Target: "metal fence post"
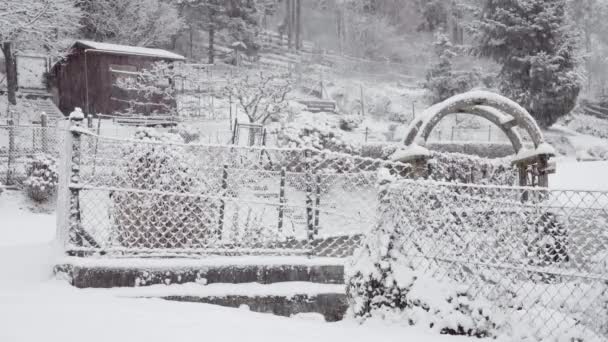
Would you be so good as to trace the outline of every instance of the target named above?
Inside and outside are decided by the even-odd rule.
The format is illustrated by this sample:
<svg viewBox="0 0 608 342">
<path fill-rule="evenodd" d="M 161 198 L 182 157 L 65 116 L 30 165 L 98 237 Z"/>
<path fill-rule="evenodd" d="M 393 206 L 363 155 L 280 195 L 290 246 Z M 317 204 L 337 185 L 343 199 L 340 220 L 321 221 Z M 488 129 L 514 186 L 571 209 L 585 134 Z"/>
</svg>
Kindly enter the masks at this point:
<svg viewBox="0 0 608 342">
<path fill-rule="evenodd" d="M 315 205 L 315 209 L 314 216 L 315 214 L 314 223 L 314 235 L 318 237 L 319 225 L 320 208 L 321 188 L 321 175 L 315 172 L 316 176 L 315 183 L 316 181 L 316 192 Z"/>
<path fill-rule="evenodd" d="M 284 221 L 285 197 L 286 170 L 286 167 L 282 167 L 280 173 L 280 180 L 279 197 L 278 220 L 278 231 L 282 231 Z"/>
<path fill-rule="evenodd" d="M 221 184 L 222 190 L 220 203 L 219 218 L 218 227 L 217 232 L 218 238 L 222 239 L 221 238 L 224 225 L 225 215 L 225 208 L 226 204 L 224 199 L 227 195 L 228 183 L 228 164 L 223 164 L 222 180 Z"/>
<path fill-rule="evenodd" d="M 14 163 L 15 151 L 15 128 L 13 119 L 9 118 L 7 121 L 8 125 L 9 142 L 8 151 L 7 170 L 6 185 L 13 185 L 13 175 L 12 177 L 13 172 L 12 168 Z"/>
<path fill-rule="evenodd" d="M 307 224 L 307 230 L 308 242 L 311 243 L 314 238 L 314 221 L 313 195 L 312 182 L 313 184 L 312 173 L 313 173 L 310 161 L 311 155 L 311 151 L 307 149 L 305 151 L 305 164 L 306 168 L 305 173 L 306 195 L 306 202 Z"/>
<path fill-rule="evenodd" d="M 43 153 L 48 153 L 48 128 L 47 130 L 48 124 L 48 117 L 46 113 L 42 112 L 40 117 L 41 119 L 40 124 L 41 122 L 41 148 Z"/>
</svg>

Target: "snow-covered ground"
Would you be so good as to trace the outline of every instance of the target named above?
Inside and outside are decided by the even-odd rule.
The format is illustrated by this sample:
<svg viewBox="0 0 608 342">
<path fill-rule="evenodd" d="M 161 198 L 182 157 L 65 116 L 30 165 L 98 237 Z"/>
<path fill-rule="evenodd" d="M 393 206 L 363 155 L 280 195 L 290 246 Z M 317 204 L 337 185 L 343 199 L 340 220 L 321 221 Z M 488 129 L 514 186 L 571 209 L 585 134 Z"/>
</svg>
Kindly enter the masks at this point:
<svg viewBox="0 0 608 342">
<path fill-rule="evenodd" d="M 0 196 L 0 306 L 0 341 L 14 342 L 21 341 L 85 341 L 89 342 L 128 341 L 164 342 L 169 341 L 262 341 L 266 342 L 293 341 L 399 341 L 408 340 L 422 342 L 473 341 L 468 338 L 442 336 L 415 328 L 379 322 L 369 322 L 364 325 L 348 320 L 337 323 L 326 323 L 318 315 L 306 314 L 288 318 L 251 312 L 245 308 L 233 309 L 205 304 L 172 302 L 156 299 L 121 298 L 120 293 L 109 290 L 79 290 L 68 285 L 65 281 L 52 279 L 51 269 L 56 256 L 53 246 L 55 231 L 55 215 L 29 203 L 20 192 L 4 191 Z"/>
<path fill-rule="evenodd" d="M 6 190 L 0 194 L 0 341 L 88 341 L 190 341 L 210 340 L 215 341 L 234 341 L 239 340 L 273 342 L 278 341 L 399 341 L 478 341 L 477 339 L 443 336 L 417 328 L 383 322 L 368 322 L 362 325 L 350 320 L 334 323 L 326 323 L 317 315 L 309 314 L 288 318 L 251 312 L 245 308 L 233 309 L 204 304 L 172 302 L 156 299 L 140 299 L 133 290 L 82 290 L 73 288 L 64 281 L 52 278 L 51 269 L 58 255 L 54 247 L 55 225 L 55 214 L 47 208 L 31 204 L 20 192 Z M 550 183 L 551 188 L 597 190 L 608 190 L 608 162 L 578 162 L 573 158 L 558 159 L 556 174 L 551 176 Z M 166 289 L 158 286 L 146 290 L 161 293 Z"/>
</svg>

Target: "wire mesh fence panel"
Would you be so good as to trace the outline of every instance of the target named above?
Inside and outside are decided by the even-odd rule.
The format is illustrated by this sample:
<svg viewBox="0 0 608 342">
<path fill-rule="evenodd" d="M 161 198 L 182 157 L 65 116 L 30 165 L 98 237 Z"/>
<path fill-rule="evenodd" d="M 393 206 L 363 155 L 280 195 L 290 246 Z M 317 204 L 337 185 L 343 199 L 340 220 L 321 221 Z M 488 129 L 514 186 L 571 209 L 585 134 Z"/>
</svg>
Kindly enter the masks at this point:
<svg viewBox="0 0 608 342">
<path fill-rule="evenodd" d="M 551 340 L 569 335 L 575 340 L 602 341 L 608 337 L 608 192 L 564 191 L 540 189 L 461 185 L 431 182 L 404 180 L 387 190 L 382 213 L 384 225 L 388 223 L 399 237 L 399 247 L 411 267 L 436 279 L 460 285 L 476 299 L 488 300 L 504 311 L 515 330 L 530 331 L 538 340 Z"/>
<path fill-rule="evenodd" d="M 29 125 L 0 125 L 0 183 L 8 185 L 21 185 L 27 176 L 27 169 L 28 161 L 34 157 L 40 155 L 47 155 L 58 159 L 62 136 L 61 131 L 61 126 L 45 127 Z"/>
<path fill-rule="evenodd" d="M 124 254 L 312 254 L 328 256 L 343 256 L 351 254 L 361 237 L 372 225 L 377 201 L 374 189 L 379 168 L 389 168 L 401 174 L 408 172 L 408 165 L 336 153 L 297 149 L 283 149 L 174 143 L 168 135 L 148 136 L 134 141 L 100 137 L 81 130 L 71 132 L 72 165 L 64 171 L 73 174 L 69 179 L 70 212 L 75 213 L 63 228 L 69 231 L 66 247 L 69 252 Z"/>
</svg>

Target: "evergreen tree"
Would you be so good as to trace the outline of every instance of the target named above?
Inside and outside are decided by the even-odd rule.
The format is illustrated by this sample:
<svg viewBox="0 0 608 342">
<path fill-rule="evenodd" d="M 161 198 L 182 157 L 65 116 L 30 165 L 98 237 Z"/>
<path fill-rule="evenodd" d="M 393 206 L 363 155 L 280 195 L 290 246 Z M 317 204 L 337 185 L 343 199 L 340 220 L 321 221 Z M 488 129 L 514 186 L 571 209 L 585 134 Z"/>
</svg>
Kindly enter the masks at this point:
<svg viewBox="0 0 608 342">
<path fill-rule="evenodd" d="M 452 59 L 457 56 L 456 48 L 452 44 L 446 35 L 440 30 L 435 36 L 434 48 L 438 61 L 427 71 L 426 78 L 425 88 L 431 92 L 431 99 L 432 103 L 437 103 L 457 94 L 471 90 L 480 83 L 481 77 L 479 70 L 475 69 L 468 71 L 453 71 Z"/>
<path fill-rule="evenodd" d="M 560 117 L 570 112 L 574 107 L 581 88 L 580 78 L 577 72 L 578 63 L 576 37 L 575 32 L 566 15 L 566 0 L 488 0 L 481 18 L 477 25 L 478 33 L 478 52 L 482 55 L 491 57 L 503 66 L 499 75 L 500 91 L 521 104 L 531 113 L 542 127 L 549 127 Z"/>
</svg>

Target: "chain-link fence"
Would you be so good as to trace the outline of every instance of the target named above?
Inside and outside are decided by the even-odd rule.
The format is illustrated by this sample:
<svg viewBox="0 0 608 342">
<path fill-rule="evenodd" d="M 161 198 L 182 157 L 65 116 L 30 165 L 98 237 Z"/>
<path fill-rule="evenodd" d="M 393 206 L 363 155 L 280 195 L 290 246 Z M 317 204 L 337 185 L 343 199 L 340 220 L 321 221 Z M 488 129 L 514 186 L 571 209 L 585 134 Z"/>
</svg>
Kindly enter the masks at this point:
<svg viewBox="0 0 608 342">
<path fill-rule="evenodd" d="M 11 185 L 21 185 L 27 176 L 27 165 L 29 160 L 38 155 L 48 155 L 59 158 L 59 151 L 60 141 L 65 135 L 61 129 L 61 123 L 57 126 L 21 125 L 5 124 L 7 125 L 0 125 L 0 184 Z"/>
<path fill-rule="evenodd" d="M 78 130 L 71 132 L 61 169 L 59 203 L 60 229 L 67 234 L 63 237 L 68 253 L 106 253 L 111 255 L 234 254 L 303 254 L 325 256 L 349 256 L 360 239 L 375 221 L 377 194 L 376 183 L 379 168 L 387 168 L 398 174 L 407 174 L 408 165 L 337 153 L 298 149 L 274 149 L 257 147 L 181 144 L 168 141 L 165 135 L 147 136 L 137 140 L 125 140 L 102 137 Z"/>
<path fill-rule="evenodd" d="M 404 265 L 435 280 L 455 285 L 472 300 L 481 300 L 491 303 L 492 312 L 502 311 L 513 331 L 524 334 L 530 333 L 535 340 L 604 341 L 608 338 L 608 193 L 604 192 L 546 190 L 548 189 L 463 185 L 425 181 L 404 180 L 390 186 L 383 195 L 380 223 L 399 238 L 395 245 L 406 259 Z"/>
</svg>

